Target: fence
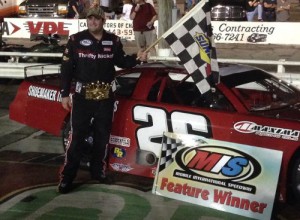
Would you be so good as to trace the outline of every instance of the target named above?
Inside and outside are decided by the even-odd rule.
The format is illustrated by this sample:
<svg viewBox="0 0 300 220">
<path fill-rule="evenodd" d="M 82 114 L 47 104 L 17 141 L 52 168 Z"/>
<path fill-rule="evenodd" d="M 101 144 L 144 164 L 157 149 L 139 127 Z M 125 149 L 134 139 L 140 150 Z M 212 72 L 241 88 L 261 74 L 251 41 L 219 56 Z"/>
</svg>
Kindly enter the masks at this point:
<svg viewBox="0 0 300 220">
<path fill-rule="evenodd" d="M 25 77 L 25 74 L 30 75 L 52 74 L 60 72 L 60 64 L 38 63 L 18 63 L 18 57 L 24 56 L 47 57 L 62 57 L 62 53 L 43 53 L 21 52 L 0 52 L 0 56 L 7 56 L 11 58 L 10 62 L 0 62 L 0 77 L 5 78 L 14 78 L 21 79 Z M 277 60 L 256 60 L 234 59 L 225 59 L 219 58 L 218 61 L 224 63 L 246 64 L 253 65 L 269 65 L 276 66 L 276 71 L 272 72 L 271 73 L 284 80 L 300 88 L 300 72 L 286 72 L 286 66 L 300 66 L 300 61 L 287 61 L 283 59 Z M 153 56 L 149 58 L 149 61 L 179 61 L 178 57 L 160 56 Z M 26 72 L 27 67 L 30 67 L 30 73 Z"/>
</svg>

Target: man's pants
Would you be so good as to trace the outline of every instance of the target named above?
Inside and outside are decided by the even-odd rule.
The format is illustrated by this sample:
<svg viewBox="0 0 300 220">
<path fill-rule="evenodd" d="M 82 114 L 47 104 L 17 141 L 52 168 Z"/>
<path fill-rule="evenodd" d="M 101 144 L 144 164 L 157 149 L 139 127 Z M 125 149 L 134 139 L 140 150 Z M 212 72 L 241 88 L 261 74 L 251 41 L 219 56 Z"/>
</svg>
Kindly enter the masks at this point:
<svg viewBox="0 0 300 220">
<path fill-rule="evenodd" d="M 136 44 L 137 42 L 137 47 L 140 49 L 146 49 L 151 45 L 153 44 L 156 38 L 155 28 L 154 30 L 144 31 L 143 32 L 139 31 L 134 31 L 135 38 Z M 156 54 L 154 46 L 153 48 L 150 52 L 151 55 L 153 56 L 157 55 Z"/>
<path fill-rule="evenodd" d="M 71 113 L 71 133 L 70 142 L 66 152 L 65 163 L 61 172 L 61 177 L 62 181 L 72 182 L 76 176 L 77 172 L 79 168 L 81 159 L 83 155 L 85 145 L 84 140 L 90 132 L 90 122 L 93 117 L 93 124 L 92 128 L 93 138 L 93 145 L 91 151 L 91 156 L 90 167 L 91 177 L 94 178 L 104 177 L 106 168 L 107 150 L 111 129 L 113 110 L 113 99 L 107 99 L 99 101 L 87 100 L 80 95 L 76 94 L 73 97 L 73 105 Z"/>
<path fill-rule="evenodd" d="M 276 14 L 275 10 L 273 11 L 264 11 L 264 21 L 276 21 Z"/>
</svg>

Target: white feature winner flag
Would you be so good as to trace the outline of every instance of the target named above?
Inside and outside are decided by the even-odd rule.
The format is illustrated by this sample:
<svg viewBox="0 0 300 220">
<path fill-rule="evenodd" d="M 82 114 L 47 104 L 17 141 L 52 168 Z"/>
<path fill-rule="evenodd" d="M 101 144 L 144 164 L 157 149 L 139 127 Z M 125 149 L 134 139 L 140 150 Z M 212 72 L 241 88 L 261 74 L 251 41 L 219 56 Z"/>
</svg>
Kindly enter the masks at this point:
<svg viewBox="0 0 300 220">
<path fill-rule="evenodd" d="M 202 0 L 187 14 L 183 17 L 172 27 L 165 33 L 161 37 L 165 39 L 173 51 L 180 60 L 188 72 L 202 94 L 210 90 L 210 85 L 215 84 L 219 82 L 219 70 L 217 61 L 215 45 L 213 39 L 210 15 L 211 8 L 208 0 Z"/>
</svg>

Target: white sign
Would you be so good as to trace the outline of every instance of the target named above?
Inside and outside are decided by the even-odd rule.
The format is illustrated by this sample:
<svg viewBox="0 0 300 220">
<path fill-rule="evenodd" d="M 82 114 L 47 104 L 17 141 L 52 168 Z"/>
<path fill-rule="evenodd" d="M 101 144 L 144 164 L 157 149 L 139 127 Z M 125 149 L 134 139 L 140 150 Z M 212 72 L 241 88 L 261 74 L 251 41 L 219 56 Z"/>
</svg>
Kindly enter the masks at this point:
<svg viewBox="0 0 300 220">
<path fill-rule="evenodd" d="M 195 135 L 168 133 L 164 133 L 159 161 L 152 192 L 155 194 L 184 201 L 195 204 L 256 219 L 270 219 L 272 213 L 274 200 L 276 192 L 282 157 L 283 152 L 274 150 L 252 146 L 210 139 Z"/>
<path fill-rule="evenodd" d="M 300 40 L 299 36 L 300 32 L 300 23 L 294 22 L 228 22 L 216 21 L 212 23 L 215 43 L 248 43 L 271 44 L 279 44 L 298 45 L 300 44 Z"/>
<path fill-rule="evenodd" d="M 300 45 L 300 23 L 296 22 L 232 22 L 228 21 L 224 22 L 220 21 L 213 21 L 212 23 L 215 43 L 225 43 L 262 44 L 295 45 Z M 86 23 L 86 19 L 50 19 L 45 18 L 41 19 L 11 18 L 5 18 L 1 28 L 3 32 L 3 37 L 8 38 L 29 38 L 33 34 L 57 34 L 61 36 L 68 36 L 83 30 L 87 28 Z M 134 41 L 134 35 L 132 27 L 132 21 L 116 20 L 106 20 L 104 28 L 108 31 L 114 33 L 123 39 Z"/>
<path fill-rule="evenodd" d="M 87 29 L 86 19 L 41 19 L 9 18 L 5 18 L 5 19 L 2 25 L 3 37 L 8 38 L 30 38 L 31 35 L 42 34 L 56 34 L 67 37 L 80 31 Z M 116 20 L 107 20 L 104 26 L 104 29 L 110 32 L 114 33 L 122 39 L 125 39 L 130 41 L 134 41 L 134 35 L 132 27 L 132 21 Z"/>
</svg>

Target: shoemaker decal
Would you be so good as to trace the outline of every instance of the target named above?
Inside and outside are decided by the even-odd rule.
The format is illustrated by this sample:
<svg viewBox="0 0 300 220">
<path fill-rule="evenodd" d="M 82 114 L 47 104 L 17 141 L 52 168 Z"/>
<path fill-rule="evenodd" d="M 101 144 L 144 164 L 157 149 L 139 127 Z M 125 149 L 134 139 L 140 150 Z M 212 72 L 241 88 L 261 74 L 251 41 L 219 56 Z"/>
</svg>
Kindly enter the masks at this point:
<svg viewBox="0 0 300 220">
<path fill-rule="evenodd" d="M 33 97 L 41 99 L 45 99 L 45 100 L 61 102 L 61 93 L 59 91 L 51 89 L 49 89 L 41 87 L 34 86 L 30 85 L 28 89 L 28 95 L 29 97 Z"/>
</svg>

